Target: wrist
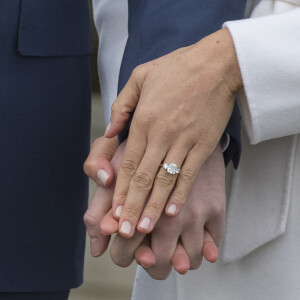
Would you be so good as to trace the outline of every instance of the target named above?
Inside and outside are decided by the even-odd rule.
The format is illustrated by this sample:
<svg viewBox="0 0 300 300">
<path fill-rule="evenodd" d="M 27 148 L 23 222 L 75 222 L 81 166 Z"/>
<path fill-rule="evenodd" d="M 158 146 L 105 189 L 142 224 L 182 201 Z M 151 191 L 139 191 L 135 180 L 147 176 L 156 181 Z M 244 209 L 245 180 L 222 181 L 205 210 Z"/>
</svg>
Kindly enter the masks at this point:
<svg viewBox="0 0 300 300">
<path fill-rule="evenodd" d="M 224 28 L 219 31 L 220 32 L 222 36 L 224 41 L 225 47 L 224 53 L 226 53 L 226 55 L 224 55 L 225 60 L 225 64 L 227 67 L 227 71 L 225 75 L 225 79 L 228 86 L 232 92 L 234 94 L 238 92 L 243 86 L 243 83 L 240 69 L 236 52 L 232 37 L 228 29 Z"/>
<path fill-rule="evenodd" d="M 236 94 L 243 85 L 242 78 L 239 66 L 234 44 L 230 32 L 225 28 L 224 28 L 204 38 L 197 43 L 193 45 L 194 50 L 196 51 L 195 55 L 198 59 L 198 66 L 200 69 L 204 66 L 207 66 L 211 69 L 206 71 L 214 74 L 213 78 L 219 82 L 223 82 L 225 87 L 229 90 L 232 95 Z"/>
</svg>

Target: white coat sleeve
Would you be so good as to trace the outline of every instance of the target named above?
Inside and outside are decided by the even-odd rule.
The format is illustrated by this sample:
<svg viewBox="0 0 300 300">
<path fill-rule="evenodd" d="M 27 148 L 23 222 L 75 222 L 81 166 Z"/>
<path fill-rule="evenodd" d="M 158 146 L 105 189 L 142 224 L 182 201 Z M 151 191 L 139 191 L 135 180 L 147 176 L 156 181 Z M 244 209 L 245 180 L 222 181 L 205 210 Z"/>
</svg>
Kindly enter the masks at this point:
<svg viewBox="0 0 300 300">
<path fill-rule="evenodd" d="M 294 5 L 295 8 L 286 12 L 265 16 L 235 21 L 226 22 L 224 25 L 231 33 L 235 46 L 243 80 L 244 88 L 243 92 L 239 96 L 239 105 L 241 112 L 244 125 L 252 145 L 267 140 L 300 133 L 300 10 L 299 6 Z"/>
</svg>

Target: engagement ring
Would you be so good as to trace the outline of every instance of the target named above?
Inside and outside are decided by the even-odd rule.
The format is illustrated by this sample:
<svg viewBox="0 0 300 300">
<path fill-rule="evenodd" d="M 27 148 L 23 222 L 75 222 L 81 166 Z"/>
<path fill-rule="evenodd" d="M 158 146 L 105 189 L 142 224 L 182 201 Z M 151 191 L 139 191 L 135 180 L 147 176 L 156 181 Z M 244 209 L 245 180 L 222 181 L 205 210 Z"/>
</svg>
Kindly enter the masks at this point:
<svg viewBox="0 0 300 300">
<path fill-rule="evenodd" d="M 179 174 L 180 172 L 180 168 L 174 163 L 166 164 L 166 163 L 162 165 L 161 165 L 168 173 L 173 175 L 175 174 Z"/>
</svg>

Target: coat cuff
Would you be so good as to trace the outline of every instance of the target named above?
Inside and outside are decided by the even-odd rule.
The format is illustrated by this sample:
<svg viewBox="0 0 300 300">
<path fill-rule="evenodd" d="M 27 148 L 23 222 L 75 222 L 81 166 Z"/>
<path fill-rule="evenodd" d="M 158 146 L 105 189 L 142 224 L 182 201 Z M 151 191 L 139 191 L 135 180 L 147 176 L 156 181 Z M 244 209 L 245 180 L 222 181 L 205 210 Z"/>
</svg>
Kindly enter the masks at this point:
<svg viewBox="0 0 300 300">
<path fill-rule="evenodd" d="M 297 8 L 291 11 L 279 14 L 243 20 L 226 22 L 223 26 L 230 31 L 233 39 L 244 84 L 244 90 L 239 96 L 239 105 L 245 127 L 252 145 L 262 141 L 289 135 L 300 133 L 300 124 L 299 120 L 300 112 L 300 62 L 299 58 L 300 48 L 300 9 Z"/>
</svg>

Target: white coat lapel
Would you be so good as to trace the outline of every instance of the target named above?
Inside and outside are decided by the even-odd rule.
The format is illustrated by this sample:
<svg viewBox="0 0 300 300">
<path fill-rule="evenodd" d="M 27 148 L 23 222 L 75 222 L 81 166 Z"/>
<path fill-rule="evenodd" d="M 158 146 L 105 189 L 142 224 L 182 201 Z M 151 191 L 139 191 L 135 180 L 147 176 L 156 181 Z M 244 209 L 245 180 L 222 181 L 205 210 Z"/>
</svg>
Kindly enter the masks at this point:
<svg viewBox="0 0 300 300">
<path fill-rule="evenodd" d="M 289 209 L 293 176 L 297 143 L 298 136 L 289 136 L 282 138 L 270 140 L 254 145 L 250 145 L 248 137 L 242 131 L 242 155 L 239 168 L 233 175 L 231 190 L 231 194 L 228 202 L 227 215 L 227 226 L 223 246 L 223 259 L 224 263 L 228 263 L 240 259 L 266 243 L 278 237 L 285 232 Z M 251 17 L 261 16 L 291 9 L 291 6 L 281 5 L 285 2 L 300 5 L 300 0 L 293 0 L 275 1 L 262 0 L 255 8 L 252 13 Z M 241 99 L 241 110 L 242 116 L 248 125 L 252 123 L 246 119 L 250 117 L 244 108 L 247 99 Z M 249 11 L 257 4 L 256 0 L 247 2 Z M 241 95 L 242 98 L 246 95 Z"/>
<path fill-rule="evenodd" d="M 290 202 L 291 190 L 296 149 L 297 139 L 296 135 L 268 141 L 255 145 L 250 145 L 245 133 L 242 134 L 243 153 L 239 168 L 233 176 L 231 194 L 228 204 L 227 217 L 227 225 L 223 247 L 223 260 L 225 264 L 239 259 L 250 253 L 259 247 L 276 238 L 285 232 Z"/>
</svg>

